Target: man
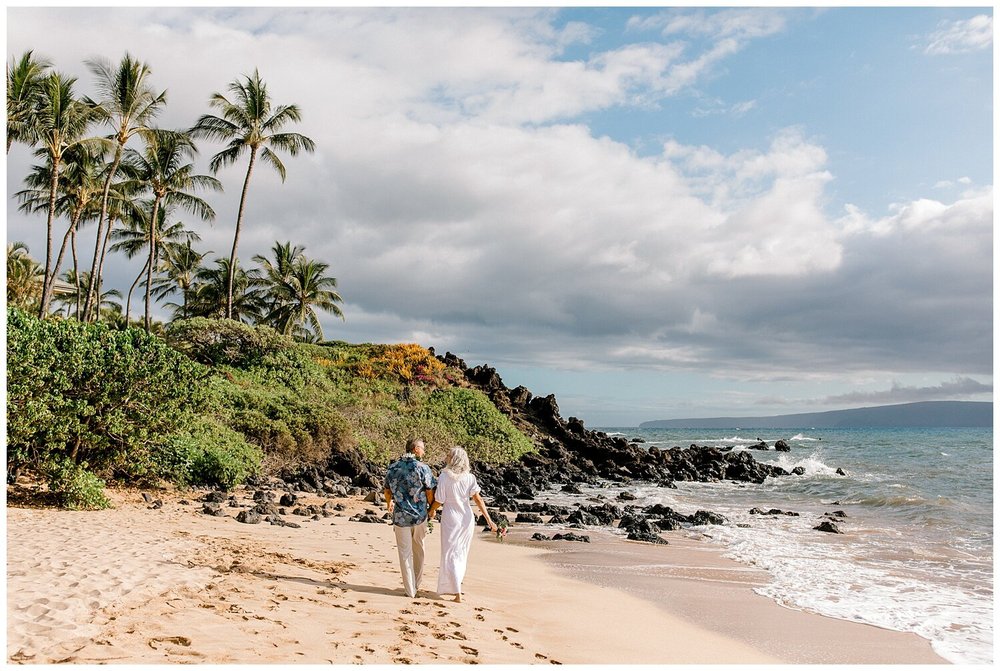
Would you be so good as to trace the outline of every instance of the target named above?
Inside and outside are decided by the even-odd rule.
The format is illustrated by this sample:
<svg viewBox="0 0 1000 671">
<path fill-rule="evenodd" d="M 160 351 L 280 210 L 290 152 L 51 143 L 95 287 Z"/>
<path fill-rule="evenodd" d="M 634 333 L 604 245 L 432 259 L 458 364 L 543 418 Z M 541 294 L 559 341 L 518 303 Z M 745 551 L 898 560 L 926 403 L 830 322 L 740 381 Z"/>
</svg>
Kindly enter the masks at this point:
<svg viewBox="0 0 1000 671">
<path fill-rule="evenodd" d="M 423 440 L 412 438 L 406 443 L 406 454 L 388 467 L 383 492 L 388 511 L 391 515 L 396 539 L 404 590 L 409 597 L 415 597 L 422 577 L 424 557 L 424 542 L 429 505 L 433 504 L 436 481 L 429 467 L 420 461 L 425 451 Z"/>
</svg>

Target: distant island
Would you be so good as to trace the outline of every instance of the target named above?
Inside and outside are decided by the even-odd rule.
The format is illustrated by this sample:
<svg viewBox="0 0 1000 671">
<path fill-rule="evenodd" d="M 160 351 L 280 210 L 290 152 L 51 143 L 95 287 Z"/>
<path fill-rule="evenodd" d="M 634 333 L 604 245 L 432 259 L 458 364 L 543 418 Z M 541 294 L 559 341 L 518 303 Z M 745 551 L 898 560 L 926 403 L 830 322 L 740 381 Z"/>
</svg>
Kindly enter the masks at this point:
<svg viewBox="0 0 1000 671">
<path fill-rule="evenodd" d="M 785 428 L 876 428 L 899 427 L 953 428 L 966 427 L 993 427 L 993 402 L 931 401 L 843 410 L 764 417 L 730 417 L 677 419 L 642 422 L 639 428 L 702 428 L 709 429 L 732 428 L 760 428 L 764 429 Z"/>
</svg>

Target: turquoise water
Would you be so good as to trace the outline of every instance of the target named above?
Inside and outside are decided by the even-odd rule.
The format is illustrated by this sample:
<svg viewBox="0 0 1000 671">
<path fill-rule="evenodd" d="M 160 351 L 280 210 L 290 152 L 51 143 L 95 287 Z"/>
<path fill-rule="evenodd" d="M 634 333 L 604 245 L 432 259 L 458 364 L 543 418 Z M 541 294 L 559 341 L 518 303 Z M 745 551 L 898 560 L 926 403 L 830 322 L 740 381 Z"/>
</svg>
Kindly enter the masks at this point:
<svg viewBox="0 0 1000 671">
<path fill-rule="evenodd" d="M 703 508 L 725 514 L 733 525 L 699 527 L 689 532 L 725 546 L 728 554 L 739 561 L 766 569 L 773 579 L 757 591 L 789 607 L 918 634 L 930 640 L 937 653 L 954 663 L 993 663 L 993 437 L 991 429 L 806 429 L 700 430 L 605 428 L 606 433 L 644 438 L 646 446 L 665 448 L 696 444 L 743 449 L 763 438 L 769 445 L 782 438 L 791 445 L 791 452 L 751 451 L 757 460 L 786 468 L 804 467 L 805 475 L 769 479 L 761 485 L 741 483 L 677 483 L 677 488 L 618 486 L 640 496 L 639 504 L 665 503 L 686 515 Z M 843 536 L 812 530 L 824 513 L 840 510 L 848 515 L 840 524 Z M 799 517 L 749 515 L 752 507 L 799 512 Z M 605 497 L 615 493 L 603 487 Z M 847 477 L 835 474 L 842 467 Z"/>
</svg>

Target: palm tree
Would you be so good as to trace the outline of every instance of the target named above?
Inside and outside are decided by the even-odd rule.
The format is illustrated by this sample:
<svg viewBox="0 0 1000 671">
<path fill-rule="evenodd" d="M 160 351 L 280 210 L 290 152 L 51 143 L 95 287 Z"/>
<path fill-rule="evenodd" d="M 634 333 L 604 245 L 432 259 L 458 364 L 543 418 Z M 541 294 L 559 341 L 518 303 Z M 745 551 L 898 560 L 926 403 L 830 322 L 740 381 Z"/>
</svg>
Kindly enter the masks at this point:
<svg viewBox="0 0 1000 671">
<path fill-rule="evenodd" d="M 267 304 L 261 289 L 264 283 L 256 269 L 245 270 L 238 266 L 230 282 L 230 265 L 228 259 L 216 259 L 215 267 L 203 267 L 196 274 L 196 283 L 191 302 L 188 306 L 191 315 L 215 318 L 224 318 L 226 314 L 229 287 L 233 287 L 233 299 L 231 305 L 232 319 L 249 323 L 260 323 L 267 309 Z"/>
<path fill-rule="evenodd" d="M 78 259 L 76 251 L 76 234 L 81 225 L 97 215 L 96 209 L 102 181 L 101 171 L 105 166 L 102 153 L 91 146 L 80 144 L 67 150 L 63 156 L 63 170 L 58 180 L 58 197 L 56 203 L 57 214 L 68 217 L 70 223 L 64 236 L 52 272 L 55 277 L 60 272 L 68 241 L 71 245 L 74 268 L 78 268 Z M 35 165 L 24 182 L 29 188 L 16 192 L 15 196 L 21 203 L 19 209 L 26 212 L 41 211 L 47 207 L 51 177 L 51 165 Z"/>
<path fill-rule="evenodd" d="M 190 135 L 184 132 L 157 129 L 142 132 L 145 147 L 142 153 L 129 149 L 125 158 L 136 175 L 136 182 L 151 192 L 153 197 L 150 221 L 157 222 L 161 205 L 165 207 L 177 205 L 205 220 L 213 220 L 216 214 L 207 202 L 189 192 L 196 189 L 222 190 L 220 182 L 213 177 L 193 174 L 194 164 L 185 162 L 198 154 Z M 150 308 L 153 270 L 157 260 L 155 226 L 150 226 L 146 287 L 144 324 L 148 333 L 150 326 Z"/>
<path fill-rule="evenodd" d="M 19 141 L 30 145 L 36 142 L 36 137 L 33 119 L 41 92 L 41 85 L 46 72 L 51 64 L 44 58 L 34 59 L 33 52 L 28 50 L 20 58 L 12 60 L 7 67 L 7 152 L 8 154 L 14 141 Z"/>
<path fill-rule="evenodd" d="M 269 286 L 268 291 L 274 302 L 274 307 L 267 318 L 282 334 L 299 337 L 312 333 L 322 339 L 323 333 L 316 310 L 320 309 L 343 318 L 342 312 L 337 304 L 342 302 L 342 298 L 335 290 L 337 283 L 336 278 L 323 275 L 329 266 L 325 263 L 308 259 L 300 254 L 291 264 L 287 279 Z"/>
<path fill-rule="evenodd" d="M 219 93 L 212 94 L 209 105 L 220 110 L 222 116 L 203 115 L 191 130 L 196 137 L 206 137 L 228 143 L 227 147 L 211 158 L 210 167 L 215 174 L 222 167 L 235 163 L 245 152 L 249 152 L 249 160 L 240 200 L 229 266 L 237 267 L 237 251 L 250 180 L 258 156 L 273 167 L 284 182 L 286 175 L 285 167 L 274 150 L 286 151 L 293 157 L 301 150 L 313 152 L 316 144 L 309 138 L 298 133 L 279 132 L 287 123 L 301 121 L 301 113 L 296 104 L 273 106 L 265 84 L 256 68 L 253 75 L 230 83 L 228 89 L 234 96 L 232 101 Z M 233 285 L 234 277 L 230 276 L 227 290 L 226 317 L 232 319 Z"/>
<path fill-rule="evenodd" d="M 193 299 L 198 271 L 202 268 L 202 261 L 211 251 L 200 253 L 193 249 L 192 242 L 199 239 L 197 235 L 190 232 L 184 244 L 172 243 L 165 243 L 162 266 L 166 276 L 158 283 L 154 282 L 154 296 L 158 301 L 178 290 L 181 294 L 181 303 L 168 302 L 164 305 L 174 309 L 172 319 L 184 319 L 192 316 L 189 306 Z"/>
<path fill-rule="evenodd" d="M 47 248 L 42 297 L 39 316 L 43 317 L 46 313 L 51 295 L 51 284 L 55 277 L 52 267 L 52 226 L 55 215 L 59 176 L 62 159 L 67 151 L 83 142 L 85 133 L 98 114 L 97 110 L 91 105 L 74 97 L 73 86 L 75 79 L 58 73 L 52 73 L 43 78 L 33 123 L 33 128 L 42 146 L 41 153 L 48 157 L 50 168 L 50 187 L 47 228 Z"/>
<path fill-rule="evenodd" d="M 31 308 L 33 303 L 41 298 L 42 269 L 39 263 L 30 256 L 28 248 L 24 243 L 15 241 L 7 244 L 7 305 L 27 310 Z"/>
<path fill-rule="evenodd" d="M 114 131 L 109 137 L 115 144 L 115 153 L 104 184 L 93 259 L 90 276 L 95 286 L 89 286 L 85 310 L 87 320 L 91 315 L 91 297 L 95 296 L 101 281 L 108 234 L 110 230 L 109 207 L 111 184 L 117 173 L 126 145 L 133 136 L 148 129 L 148 124 L 166 102 L 166 91 L 158 93 L 146 82 L 152 71 L 146 64 L 134 59 L 127 52 L 116 67 L 106 60 L 98 59 L 87 61 L 87 65 L 96 78 L 101 95 L 100 106 L 105 111 L 104 120 Z"/>
<path fill-rule="evenodd" d="M 271 283 L 279 283 L 285 281 L 290 277 L 292 265 L 296 259 L 302 255 L 305 248 L 301 246 L 294 246 L 288 241 L 282 245 L 276 241 L 271 250 L 275 259 L 274 263 L 263 255 L 254 255 L 253 260 L 260 264 L 264 271 L 266 280 Z"/>
<path fill-rule="evenodd" d="M 254 255 L 253 260 L 260 265 L 263 272 L 263 281 L 270 287 L 277 286 L 290 280 L 293 262 L 304 253 L 304 246 L 292 246 L 291 241 L 281 244 L 276 241 L 271 250 L 274 257 L 274 262 L 262 255 Z M 270 304 L 268 314 L 272 313 L 279 307 L 276 295 L 269 292 L 268 297 Z"/>
</svg>

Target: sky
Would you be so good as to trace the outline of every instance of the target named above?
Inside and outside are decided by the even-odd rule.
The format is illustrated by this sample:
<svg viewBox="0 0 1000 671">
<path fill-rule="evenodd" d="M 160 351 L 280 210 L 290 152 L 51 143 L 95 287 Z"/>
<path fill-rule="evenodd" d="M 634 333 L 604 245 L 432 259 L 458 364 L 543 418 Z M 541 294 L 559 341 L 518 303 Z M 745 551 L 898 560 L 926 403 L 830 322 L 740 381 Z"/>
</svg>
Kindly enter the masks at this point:
<svg viewBox="0 0 1000 671">
<path fill-rule="evenodd" d="M 316 141 L 316 153 L 285 158 L 287 181 L 262 166 L 252 175 L 239 257 L 267 254 L 276 241 L 305 245 L 307 256 L 329 263 L 343 299 L 344 319 L 322 316 L 325 338 L 355 342 L 413 342 L 496 368 L 509 388 L 524 384 L 536 395 L 556 394 L 563 417 L 577 416 L 592 427 L 629 426 L 655 419 L 786 414 L 926 400 L 993 400 L 993 19 L 991 6 L 958 8 L 334 8 L 191 7 L 7 8 L 7 61 L 31 48 L 77 79 L 78 92 L 97 95 L 86 59 L 118 60 L 127 51 L 151 66 L 153 86 L 167 90 L 168 105 L 156 122 L 164 128 L 189 128 L 208 108 L 209 96 L 258 68 L 276 103 L 296 103 L 304 118 L 293 128 Z M 226 192 L 205 195 L 218 214 L 211 226 L 179 211 L 173 216 L 201 234 L 200 249 L 228 256 L 245 168 L 243 161 L 218 173 Z M 12 200 L 33 160 L 27 148 L 16 144 L 7 157 L 7 235 L 43 257 L 45 216 L 21 214 Z M 126 291 L 141 265 L 116 256 L 106 282 Z M 202 174 L 220 145 L 203 141 L 198 162 Z M 81 230 L 81 250 L 93 245 L 94 225 Z"/>
</svg>

